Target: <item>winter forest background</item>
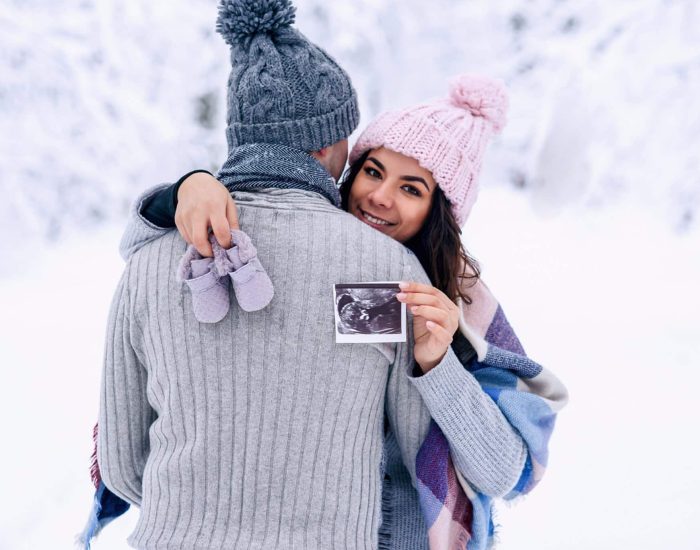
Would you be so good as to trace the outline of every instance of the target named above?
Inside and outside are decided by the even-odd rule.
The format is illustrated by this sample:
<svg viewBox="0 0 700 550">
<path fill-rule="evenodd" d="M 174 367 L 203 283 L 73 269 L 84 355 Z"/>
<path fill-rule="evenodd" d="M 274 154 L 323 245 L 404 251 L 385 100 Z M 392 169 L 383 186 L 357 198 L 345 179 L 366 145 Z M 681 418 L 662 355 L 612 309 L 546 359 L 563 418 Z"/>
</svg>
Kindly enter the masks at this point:
<svg viewBox="0 0 700 550">
<path fill-rule="evenodd" d="M 501 547 L 506 550 L 614 548 L 697 550 L 697 495 L 700 490 L 698 410 L 692 390 L 700 386 L 700 219 L 700 3 L 695 0 L 431 0 L 356 0 L 352 2 L 296 0 L 298 28 L 334 56 L 352 76 L 361 101 L 362 127 L 380 111 L 445 94 L 449 76 L 469 70 L 505 79 L 511 96 L 509 124 L 491 148 L 483 171 L 481 196 L 464 230 L 467 247 L 483 264 L 485 279 L 499 298 L 530 354 L 559 375 L 571 391 L 571 402 L 561 414 L 553 437 L 549 471 L 539 487 L 518 505 L 500 507 Z M 0 424 L 5 445 L 0 464 L 0 549 L 68 548 L 87 516 L 91 495 L 88 471 L 107 309 L 122 267 L 116 246 L 130 202 L 141 189 L 200 167 L 216 170 L 225 158 L 225 87 L 229 66 L 227 46 L 214 31 L 216 0 L 67 0 L 0 0 L 0 366 Z M 133 511 L 107 529 L 94 548 L 121 548 L 136 519 Z"/>
</svg>

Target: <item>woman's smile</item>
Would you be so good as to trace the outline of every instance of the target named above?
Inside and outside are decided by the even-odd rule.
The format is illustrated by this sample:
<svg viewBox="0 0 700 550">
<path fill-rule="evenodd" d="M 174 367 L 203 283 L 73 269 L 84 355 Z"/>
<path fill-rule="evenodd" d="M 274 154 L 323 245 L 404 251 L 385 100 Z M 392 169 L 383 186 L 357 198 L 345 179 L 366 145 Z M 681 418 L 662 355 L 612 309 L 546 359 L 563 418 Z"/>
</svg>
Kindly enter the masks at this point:
<svg viewBox="0 0 700 550">
<path fill-rule="evenodd" d="M 431 173 L 419 165 L 416 160 L 386 148 L 380 147 L 370 152 L 355 179 L 350 190 L 348 205 L 349 212 L 366 224 L 401 242 L 405 242 L 418 233 L 426 220 L 429 213 L 436 185 Z"/>
<path fill-rule="evenodd" d="M 358 207 L 359 212 L 362 214 L 362 221 L 364 221 L 369 225 L 377 229 L 381 229 L 387 226 L 397 225 L 396 224 L 388 221 L 377 216 L 375 216 L 364 210 Z"/>
</svg>

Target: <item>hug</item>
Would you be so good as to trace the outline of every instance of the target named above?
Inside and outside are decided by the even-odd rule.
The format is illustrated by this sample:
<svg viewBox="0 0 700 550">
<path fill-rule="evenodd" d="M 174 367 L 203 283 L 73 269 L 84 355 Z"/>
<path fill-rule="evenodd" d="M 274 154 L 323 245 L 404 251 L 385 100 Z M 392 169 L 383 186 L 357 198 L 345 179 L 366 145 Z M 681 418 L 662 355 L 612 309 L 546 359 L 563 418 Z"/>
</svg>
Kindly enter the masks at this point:
<svg viewBox="0 0 700 550">
<path fill-rule="evenodd" d="M 488 77 L 464 74 L 449 83 L 445 97 L 380 115 L 366 126 L 351 149 L 347 140 L 360 124 L 356 93 L 345 70 L 294 27 L 295 11 L 289 0 L 221 0 L 216 29 L 232 49 L 227 101 L 228 156 L 216 176 L 200 170 L 145 191 L 136 201 L 120 247 L 127 264 L 113 299 L 108 321 L 93 472 L 96 502 L 80 542 L 87 548 L 100 529 L 134 505 L 139 508 L 139 520 L 127 543 L 135 549 L 251 548 L 352 549 L 490 548 L 494 542 L 493 504 L 496 499 L 511 499 L 530 492 L 543 477 L 556 416 L 569 397 L 557 377 L 528 356 L 496 299 L 481 278 L 478 262 L 463 248 L 461 230 L 476 202 L 482 160 L 490 139 L 504 128 L 508 103 L 504 84 Z M 342 344 L 335 341 L 332 285 L 339 283 L 401 281 L 397 298 L 408 310 L 406 342 Z"/>
</svg>

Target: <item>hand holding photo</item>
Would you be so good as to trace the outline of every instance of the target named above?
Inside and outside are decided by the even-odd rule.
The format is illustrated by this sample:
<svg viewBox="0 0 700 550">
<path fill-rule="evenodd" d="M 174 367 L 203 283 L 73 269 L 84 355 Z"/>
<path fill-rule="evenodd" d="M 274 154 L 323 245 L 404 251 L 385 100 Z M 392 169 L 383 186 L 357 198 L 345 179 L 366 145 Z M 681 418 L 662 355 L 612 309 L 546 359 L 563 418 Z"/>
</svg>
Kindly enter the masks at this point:
<svg viewBox="0 0 700 550">
<path fill-rule="evenodd" d="M 396 295 L 400 290 L 397 282 L 373 282 L 371 283 L 346 283 L 334 285 L 334 312 L 336 324 L 336 343 L 359 343 L 406 342 L 406 306 L 397 300 Z"/>
</svg>

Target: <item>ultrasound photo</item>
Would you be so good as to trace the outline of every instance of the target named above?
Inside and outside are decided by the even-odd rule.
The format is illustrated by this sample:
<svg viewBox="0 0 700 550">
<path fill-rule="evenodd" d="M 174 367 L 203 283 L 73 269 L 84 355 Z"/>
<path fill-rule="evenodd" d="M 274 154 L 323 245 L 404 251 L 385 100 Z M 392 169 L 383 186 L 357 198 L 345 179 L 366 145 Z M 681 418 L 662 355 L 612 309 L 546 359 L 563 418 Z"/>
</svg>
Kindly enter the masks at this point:
<svg viewBox="0 0 700 550">
<path fill-rule="evenodd" d="M 335 314 L 336 324 L 336 342 L 340 343 L 395 342 L 406 342 L 406 314 L 405 305 L 396 300 L 396 295 L 400 290 L 397 282 L 375 282 L 373 283 L 347 283 L 334 285 Z"/>
</svg>

